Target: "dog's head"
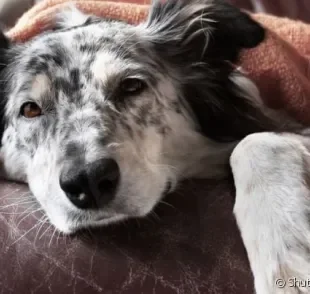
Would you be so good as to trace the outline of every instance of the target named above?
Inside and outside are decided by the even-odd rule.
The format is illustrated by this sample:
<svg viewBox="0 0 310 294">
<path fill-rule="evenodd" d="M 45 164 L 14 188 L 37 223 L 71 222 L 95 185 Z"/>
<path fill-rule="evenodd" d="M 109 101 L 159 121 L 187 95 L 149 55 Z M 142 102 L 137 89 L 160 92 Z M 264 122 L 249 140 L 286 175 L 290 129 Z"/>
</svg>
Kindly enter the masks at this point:
<svg viewBox="0 0 310 294">
<path fill-rule="evenodd" d="M 166 191 L 173 188 L 181 178 L 197 176 L 215 176 L 223 174 L 227 168 L 229 153 L 234 143 L 224 143 L 220 141 L 233 142 L 252 132 L 263 130 L 266 121 L 246 97 L 248 93 L 235 82 L 241 78 L 236 73 L 232 64 L 237 60 L 241 49 L 254 47 L 264 39 L 264 30 L 246 14 L 220 0 L 170 0 L 153 2 L 147 21 L 137 26 L 115 21 L 99 19 L 85 15 L 75 10 L 65 12 L 54 31 L 45 33 L 24 44 L 11 44 L 1 35 L 2 107 L 3 111 L 2 152 L 6 175 L 13 179 L 28 182 L 31 190 L 55 226 L 63 232 L 72 232 L 79 228 L 110 223 L 124 218 L 144 216 L 150 212 Z"/>
</svg>

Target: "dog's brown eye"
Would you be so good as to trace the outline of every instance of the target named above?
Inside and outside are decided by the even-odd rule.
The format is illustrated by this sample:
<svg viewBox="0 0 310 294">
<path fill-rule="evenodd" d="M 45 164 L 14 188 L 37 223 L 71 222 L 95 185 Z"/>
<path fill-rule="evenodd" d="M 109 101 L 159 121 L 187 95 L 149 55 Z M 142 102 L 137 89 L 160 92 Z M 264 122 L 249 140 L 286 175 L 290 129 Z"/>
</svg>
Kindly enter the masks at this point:
<svg viewBox="0 0 310 294">
<path fill-rule="evenodd" d="M 135 78 L 128 78 L 124 80 L 123 80 L 121 84 L 121 90 L 126 94 L 135 94 L 143 90 L 145 87 L 146 86 L 145 82 L 139 79 Z"/>
<path fill-rule="evenodd" d="M 36 103 L 32 102 L 26 102 L 28 103 L 24 103 L 21 108 L 21 115 L 27 118 L 33 118 L 41 115 L 42 113 L 41 109 Z"/>
</svg>

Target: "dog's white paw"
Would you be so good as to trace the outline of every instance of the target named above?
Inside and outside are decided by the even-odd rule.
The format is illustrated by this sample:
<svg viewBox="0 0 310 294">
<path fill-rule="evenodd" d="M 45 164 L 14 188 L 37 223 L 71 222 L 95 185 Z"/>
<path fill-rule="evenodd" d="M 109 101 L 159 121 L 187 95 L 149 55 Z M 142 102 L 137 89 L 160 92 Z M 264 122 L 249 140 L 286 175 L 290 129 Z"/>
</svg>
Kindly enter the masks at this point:
<svg viewBox="0 0 310 294">
<path fill-rule="evenodd" d="M 287 134 L 262 133 L 251 135 L 244 139 L 235 149 L 230 160 L 236 187 L 236 200 L 234 211 L 248 255 L 254 276 L 256 294 L 277 294 L 310 293 L 310 192 L 309 188 L 310 182 L 310 156 L 304 143 L 298 136 Z"/>
</svg>

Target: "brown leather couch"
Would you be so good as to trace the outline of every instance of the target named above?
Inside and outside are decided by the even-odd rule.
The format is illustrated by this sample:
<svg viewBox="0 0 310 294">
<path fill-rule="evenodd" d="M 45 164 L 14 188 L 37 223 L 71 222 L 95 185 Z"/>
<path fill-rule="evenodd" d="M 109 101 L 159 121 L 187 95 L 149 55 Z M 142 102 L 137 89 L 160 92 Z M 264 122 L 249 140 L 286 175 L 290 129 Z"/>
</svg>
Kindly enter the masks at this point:
<svg viewBox="0 0 310 294">
<path fill-rule="evenodd" d="M 66 237 L 59 235 L 53 228 L 43 223 L 41 211 L 36 211 L 33 201 L 26 186 L 7 182 L 0 182 L 0 294 L 26 294 L 30 293 L 85 294 L 99 293 L 110 294 L 212 294 L 253 294 L 253 279 L 248 262 L 232 212 L 234 200 L 234 187 L 231 179 L 222 182 L 206 181 L 187 181 L 174 194 L 167 197 L 148 218 L 141 220 L 134 220 L 98 230 L 82 232 L 76 236 Z M 243 0 L 245 7 L 251 9 L 251 1 Z"/>
<path fill-rule="evenodd" d="M 231 179 L 223 182 L 201 181 L 190 181 L 183 184 L 176 193 L 167 197 L 148 218 L 143 220 L 135 220 L 94 231 L 86 231 L 71 237 L 59 236 L 51 226 L 40 224 L 41 212 L 30 213 L 35 210 L 25 186 L 4 182 L 0 183 L 0 205 L 5 207 L 0 210 L 0 293 L 28 294 L 33 293 L 63 293 L 90 294 L 94 293 L 115 294 L 192 294 L 204 293 L 225 294 L 252 294 L 253 284 L 246 255 L 235 222 L 232 212 L 234 200 L 234 191 Z M 15 203 L 21 203 L 18 207 Z"/>
</svg>

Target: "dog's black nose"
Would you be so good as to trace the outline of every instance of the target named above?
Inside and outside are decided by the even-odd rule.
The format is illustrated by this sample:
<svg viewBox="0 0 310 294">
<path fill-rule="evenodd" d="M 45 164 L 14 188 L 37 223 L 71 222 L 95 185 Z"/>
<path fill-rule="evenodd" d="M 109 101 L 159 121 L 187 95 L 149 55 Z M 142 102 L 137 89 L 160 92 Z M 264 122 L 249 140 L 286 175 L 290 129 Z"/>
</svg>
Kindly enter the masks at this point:
<svg viewBox="0 0 310 294">
<path fill-rule="evenodd" d="M 60 186 L 72 203 L 79 208 L 84 209 L 101 207 L 111 201 L 115 195 L 120 176 L 120 172 L 119 167 L 115 160 L 111 159 L 101 159 L 90 164 L 84 165 L 79 165 L 76 163 L 71 163 L 64 166 L 60 176 Z"/>
</svg>

